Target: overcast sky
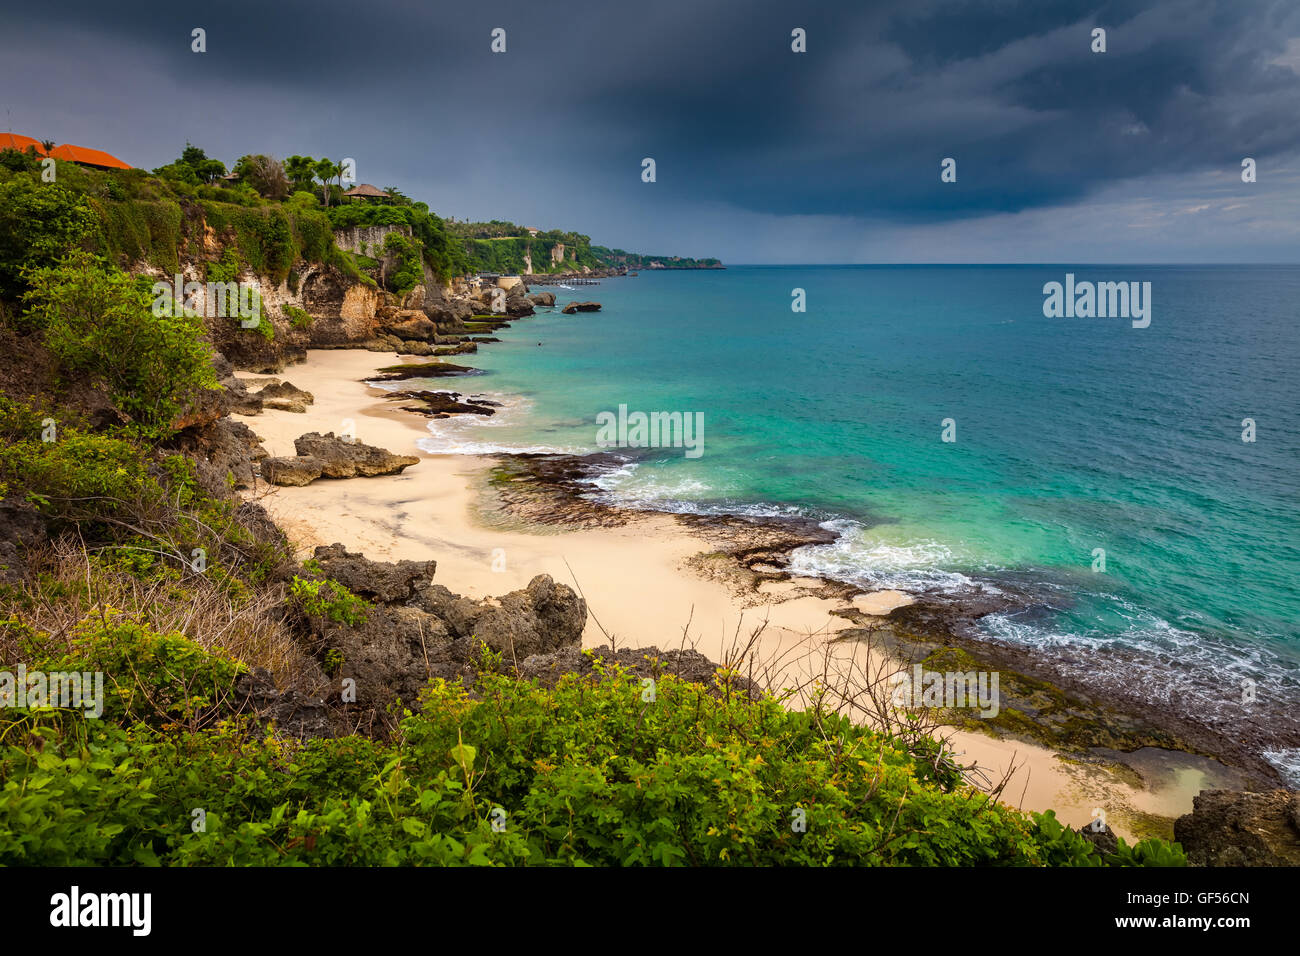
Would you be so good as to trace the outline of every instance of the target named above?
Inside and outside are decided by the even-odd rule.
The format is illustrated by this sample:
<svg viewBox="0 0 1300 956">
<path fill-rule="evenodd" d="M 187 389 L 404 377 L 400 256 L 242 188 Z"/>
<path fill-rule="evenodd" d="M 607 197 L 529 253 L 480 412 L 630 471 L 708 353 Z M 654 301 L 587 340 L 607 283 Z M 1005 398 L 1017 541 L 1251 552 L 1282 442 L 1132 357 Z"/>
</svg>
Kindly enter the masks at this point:
<svg viewBox="0 0 1300 956">
<path fill-rule="evenodd" d="M 176 4 L 66 0 L 8 5 L 0 41 L 0 121 L 17 133 L 104 149 L 135 165 L 151 169 L 175 159 L 188 140 L 229 164 L 246 152 L 355 158 L 359 181 L 399 188 L 443 215 L 579 230 L 602 244 L 650 253 L 721 257 L 725 262 L 1300 262 L 1300 3 L 1295 0 L 1168 0 L 1149 2 L 873 0 L 603 0 L 599 2 L 380 0 L 349 3 L 226 0 L 201 13 Z M 1257 160 L 1258 182 L 1241 182 L 1242 158 Z M 1106 28 L 1107 53 L 1091 52 L 1093 27 Z M 957 182 L 939 181 L 944 157 L 957 160 Z M 791 30 L 806 29 L 807 53 L 791 52 Z M 191 52 L 191 30 L 205 28 L 207 53 Z M 657 182 L 641 182 L 642 158 L 656 159 Z M 506 53 L 493 53 L 491 31 L 506 30 Z"/>
</svg>

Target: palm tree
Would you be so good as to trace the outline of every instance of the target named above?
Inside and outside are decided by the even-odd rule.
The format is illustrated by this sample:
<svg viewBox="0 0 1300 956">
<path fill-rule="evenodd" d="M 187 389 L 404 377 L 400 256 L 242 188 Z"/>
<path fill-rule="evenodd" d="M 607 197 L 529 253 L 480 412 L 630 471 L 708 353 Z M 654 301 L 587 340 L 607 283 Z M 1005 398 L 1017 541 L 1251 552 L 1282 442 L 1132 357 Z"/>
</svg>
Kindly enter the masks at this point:
<svg viewBox="0 0 1300 956">
<path fill-rule="evenodd" d="M 286 172 L 293 182 L 295 189 L 305 186 L 309 190 L 314 179 L 316 160 L 309 156 L 294 155 L 287 158 L 283 164 Z"/>
<path fill-rule="evenodd" d="M 330 181 L 341 173 L 340 166 L 327 158 L 323 158 L 315 162 L 314 173 L 322 181 L 324 205 L 328 208 L 329 204 L 329 189 Z"/>
<path fill-rule="evenodd" d="M 55 141 L 48 139 L 40 141 L 42 148 L 46 156 L 49 156 L 55 147 Z"/>
</svg>

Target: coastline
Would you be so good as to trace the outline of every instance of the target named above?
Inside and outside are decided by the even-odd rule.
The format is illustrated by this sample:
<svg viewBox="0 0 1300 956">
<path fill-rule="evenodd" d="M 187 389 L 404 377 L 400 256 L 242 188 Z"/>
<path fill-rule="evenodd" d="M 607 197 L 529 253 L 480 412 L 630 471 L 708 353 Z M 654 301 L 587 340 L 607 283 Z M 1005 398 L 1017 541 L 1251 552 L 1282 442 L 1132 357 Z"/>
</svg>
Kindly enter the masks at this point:
<svg viewBox="0 0 1300 956">
<path fill-rule="evenodd" d="M 437 560 L 436 582 L 478 599 L 525 587 L 535 574 L 548 574 L 583 594 L 591 610 L 582 645 L 629 647 L 692 647 L 716 662 L 724 662 L 758 630 L 750 656 L 766 664 L 775 686 L 802 685 L 832 658 L 848 668 L 880 669 L 888 642 L 861 639 L 890 612 L 913 602 L 902 592 L 862 593 L 849 586 L 785 574 L 764 558 L 820 539 L 782 524 L 626 511 L 602 505 L 563 515 L 557 494 L 528 485 L 522 495 L 501 460 L 531 457 L 430 454 L 416 444 L 428 435 L 425 417 L 398 409 L 384 390 L 365 384 L 390 359 L 371 350 L 309 350 L 305 360 L 282 375 L 316 397 L 305 413 L 269 410 L 254 416 L 231 416 L 253 428 L 271 455 L 293 454 L 293 440 L 306 432 L 354 430 L 357 440 L 421 458 L 419 464 L 398 475 L 372 479 L 320 480 L 299 488 L 258 485 L 251 494 L 267 508 L 303 558 L 319 546 L 339 542 L 376 560 Z M 1128 837 L 1167 834 L 1201 788 L 1232 785 L 1234 773 L 1209 757 L 1152 747 L 1127 761 L 1078 760 L 1020 735 L 996 737 L 969 726 L 952 730 L 953 747 L 994 781 L 1008 777 L 1001 799 L 1026 810 L 1054 810 L 1062 821 L 1078 828 L 1103 808 L 1112 827 Z M 740 559 L 758 573 L 736 572 Z"/>
</svg>

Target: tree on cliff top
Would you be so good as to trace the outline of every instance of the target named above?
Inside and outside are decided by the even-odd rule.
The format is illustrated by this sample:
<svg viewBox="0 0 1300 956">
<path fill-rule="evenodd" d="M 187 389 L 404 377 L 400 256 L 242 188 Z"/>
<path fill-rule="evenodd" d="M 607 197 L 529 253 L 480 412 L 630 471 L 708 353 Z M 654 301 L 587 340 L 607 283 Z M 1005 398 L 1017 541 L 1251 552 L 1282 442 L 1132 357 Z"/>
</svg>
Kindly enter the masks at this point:
<svg viewBox="0 0 1300 956">
<path fill-rule="evenodd" d="M 291 184 L 285 169 L 279 160 L 263 154 L 244 155 L 236 164 L 234 170 L 241 180 L 254 188 L 263 198 L 279 201 L 288 197 L 291 191 Z"/>
<path fill-rule="evenodd" d="M 334 179 L 341 176 L 343 171 L 342 167 L 326 157 L 316 161 L 314 169 L 316 177 L 321 180 L 325 207 L 329 206 L 330 183 Z"/>
<path fill-rule="evenodd" d="M 316 161 L 312 156 L 290 155 L 284 162 L 283 166 L 292 183 L 294 191 L 311 191 L 314 182 Z"/>
</svg>

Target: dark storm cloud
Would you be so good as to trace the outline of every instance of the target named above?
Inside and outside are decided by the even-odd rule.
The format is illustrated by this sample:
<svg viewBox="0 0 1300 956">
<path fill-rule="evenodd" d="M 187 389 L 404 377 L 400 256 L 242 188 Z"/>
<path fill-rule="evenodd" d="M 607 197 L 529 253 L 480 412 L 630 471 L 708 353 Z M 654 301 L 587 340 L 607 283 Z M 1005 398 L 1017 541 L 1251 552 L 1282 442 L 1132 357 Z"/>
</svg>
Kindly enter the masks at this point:
<svg viewBox="0 0 1300 956">
<path fill-rule="evenodd" d="M 1128 179 L 1236 169 L 1242 157 L 1294 157 L 1300 146 L 1300 71 L 1275 62 L 1300 33 L 1300 6 L 1288 0 L 1175 0 L 1161 3 L 991 2 L 804 3 L 740 0 L 592 4 L 373 2 L 329 5 L 232 0 L 199 12 L 161 4 L 77 3 L 23 5 L 8 12 L 0 49 L 0 77 L 16 131 L 107 147 L 140 165 L 157 166 L 175 157 L 187 138 L 228 161 L 251 151 L 356 157 L 361 180 L 400 186 L 448 215 L 546 216 L 548 225 L 596 227 L 564 212 L 588 210 L 597 197 L 624 218 L 692 204 L 719 203 L 756 214 L 859 217 L 898 223 L 931 223 L 1059 205 Z M 642 156 L 656 158 L 659 178 L 651 193 L 638 177 Z M 939 162 L 948 155 L 958 160 L 958 184 L 940 184 Z M 1093 25 L 1108 29 L 1108 53 L 1088 50 Z M 489 31 L 508 30 L 508 54 L 489 53 Z M 807 28 L 809 53 L 790 52 L 790 30 Z M 207 54 L 190 53 L 191 28 L 207 29 Z"/>
</svg>

